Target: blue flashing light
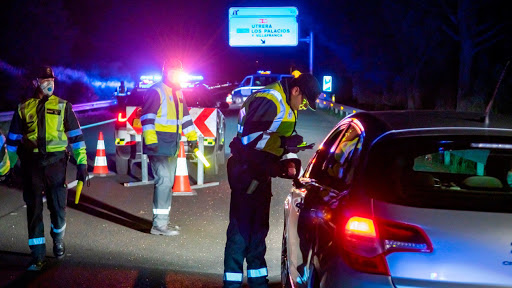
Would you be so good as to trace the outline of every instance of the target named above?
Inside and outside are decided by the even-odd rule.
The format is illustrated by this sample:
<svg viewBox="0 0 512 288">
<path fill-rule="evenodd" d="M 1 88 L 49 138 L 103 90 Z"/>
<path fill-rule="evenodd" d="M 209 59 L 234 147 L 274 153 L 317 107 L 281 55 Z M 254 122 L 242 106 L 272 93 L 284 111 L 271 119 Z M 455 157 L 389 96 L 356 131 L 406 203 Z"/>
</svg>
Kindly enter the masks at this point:
<svg viewBox="0 0 512 288">
<path fill-rule="evenodd" d="M 266 71 L 262 70 L 258 70 L 257 73 L 260 74 L 271 74 L 271 71 L 269 70 Z"/>
</svg>

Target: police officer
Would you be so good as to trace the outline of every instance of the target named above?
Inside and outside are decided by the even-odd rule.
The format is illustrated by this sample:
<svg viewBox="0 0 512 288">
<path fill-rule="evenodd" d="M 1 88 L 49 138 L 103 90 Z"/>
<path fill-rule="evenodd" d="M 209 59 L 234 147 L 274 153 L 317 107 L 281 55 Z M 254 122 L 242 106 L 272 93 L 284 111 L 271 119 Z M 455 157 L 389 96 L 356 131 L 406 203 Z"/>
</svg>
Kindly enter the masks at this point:
<svg viewBox="0 0 512 288">
<path fill-rule="evenodd" d="M 150 162 L 154 177 L 153 214 L 153 224 L 150 234 L 170 236 L 179 235 L 179 227 L 168 227 L 172 200 L 172 190 L 177 164 L 177 155 L 182 132 L 187 138 L 189 146 L 192 150 L 197 147 L 197 135 L 181 90 L 180 81 L 183 72 L 181 60 L 176 59 L 170 59 L 163 64 L 162 81 L 156 83 L 149 88 L 144 98 L 141 121 L 143 126 L 144 150 L 149 157 Z"/>
<path fill-rule="evenodd" d="M 70 103 L 54 95 L 54 82 L 55 78 L 52 68 L 48 66 L 43 66 L 37 71 L 36 78 L 33 83 L 36 87 L 33 97 L 18 105 L 12 119 L 7 140 L 7 148 L 12 169 L 16 162 L 19 155 L 23 184 L 23 197 L 27 207 L 28 237 L 28 244 L 31 250 L 32 262 L 28 270 L 37 271 L 42 269 L 45 263 L 46 250 L 42 209 L 43 209 L 43 190 L 46 197 L 51 220 L 51 236 L 53 240 L 53 254 L 59 259 L 65 256 L 65 248 L 63 240 L 66 227 L 65 211 L 67 200 L 66 177 L 66 168 L 68 160 L 67 147 L 69 143 L 77 163 L 77 179 L 85 180 L 87 173 L 87 161 L 84 138 L 79 124 Z"/>
<path fill-rule="evenodd" d="M 0 182 L 6 181 L 5 180 L 10 170 L 10 163 L 6 147 L 6 139 L 1 130 L 0 131 Z"/>
<path fill-rule="evenodd" d="M 298 78 L 286 79 L 271 84 L 255 92 L 246 99 L 239 113 L 238 128 L 237 135 L 230 144 L 232 155 L 227 162 L 228 178 L 231 190 L 230 220 L 227 232 L 227 240 L 225 248 L 224 271 L 224 287 L 241 287 L 243 276 L 243 263 L 245 258 L 247 265 L 247 276 L 250 287 L 268 287 L 267 279 L 268 273 L 265 259 L 266 247 L 265 241 L 269 228 L 269 215 L 271 196 L 271 178 L 282 175 L 281 157 L 289 152 L 297 152 L 299 147 L 303 142 L 303 137 L 295 133 L 295 127 L 297 119 L 297 110 L 305 109 L 309 106 L 313 111 L 316 107 L 316 100 L 321 92 L 319 84 L 316 78 L 310 74 L 303 73 Z M 300 167 L 288 167 L 289 171 L 299 171 Z"/>
</svg>

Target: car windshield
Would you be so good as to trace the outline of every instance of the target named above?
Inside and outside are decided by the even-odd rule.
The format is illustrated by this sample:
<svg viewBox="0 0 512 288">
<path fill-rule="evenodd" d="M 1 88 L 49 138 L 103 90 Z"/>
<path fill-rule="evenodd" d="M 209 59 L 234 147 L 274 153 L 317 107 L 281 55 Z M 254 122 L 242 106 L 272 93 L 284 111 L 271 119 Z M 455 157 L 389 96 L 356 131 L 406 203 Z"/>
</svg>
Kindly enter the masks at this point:
<svg viewBox="0 0 512 288">
<path fill-rule="evenodd" d="M 278 80 L 277 77 L 273 76 L 254 76 L 254 81 L 253 86 L 265 86 L 277 81 Z"/>
<path fill-rule="evenodd" d="M 423 207 L 464 210 L 512 212 L 512 145 L 507 145 L 511 141 L 504 139 L 474 138 L 470 140 L 456 137 L 444 138 L 416 138 L 390 140 L 373 148 L 367 161 L 369 185 L 369 193 L 377 199 L 403 205 Z"/>
</svg>

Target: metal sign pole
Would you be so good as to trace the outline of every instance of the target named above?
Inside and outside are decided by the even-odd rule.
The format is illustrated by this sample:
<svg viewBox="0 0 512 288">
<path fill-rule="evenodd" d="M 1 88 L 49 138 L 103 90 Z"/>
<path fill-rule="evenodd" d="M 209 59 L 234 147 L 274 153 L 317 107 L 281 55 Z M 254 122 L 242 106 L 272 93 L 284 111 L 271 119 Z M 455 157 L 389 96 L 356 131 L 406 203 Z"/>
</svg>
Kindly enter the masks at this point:
<svg viewBox="0 0 512 288">
<path fill-rule="evenodd" d="M 216 182 L 204 183 L 204 165 L 198 158 L 197 163 L 198 167 L 197 168 L 197 185 L 194 185 L 190 187 L 193 189 L 202 188 L 214 186 L 219 185 L 219 182 Z M 204 136 L 201 134 L 199 134 L 198 139 L 198 146 L 200 152 L 204 154 Z M 213 156 L 217 157 L 215 150 Z M 218 145 L 217 142 L 216 145 Z"/>
<path fill-rule="evenodd" d="M 198 158 L 197 181 L 197 185 L 203 185 L 204 183 L 204 165 Z M 204 136 L 201 134 L 199 134 L 198 141 L 198 147 L 200 152 L 204 154 Z"/>
<path fill-rule="evenodd" d="M 130 182 L 124 183 L 125 188 L 126 187 L 131 187 L 145 185 L 154 184 L 153 180 L 149 181 L 148 172 L 148 163 L 149 165 L 148 157 L 147 155 L 143 153 L 143 138 L 141 135 L 141 139 L 140 143 L 141 147 L 140 151 L 141 165 L 141 167 L 142 181 L 136 182 Z"/>
</svg>

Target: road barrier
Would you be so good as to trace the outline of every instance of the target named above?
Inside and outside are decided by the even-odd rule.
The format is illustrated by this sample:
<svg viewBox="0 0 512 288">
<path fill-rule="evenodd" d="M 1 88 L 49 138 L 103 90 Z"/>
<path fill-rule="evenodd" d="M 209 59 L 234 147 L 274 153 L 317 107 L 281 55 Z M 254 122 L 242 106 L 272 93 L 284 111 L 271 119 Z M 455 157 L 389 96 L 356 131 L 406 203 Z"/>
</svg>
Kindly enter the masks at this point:
<svg viewBox="0 0 512 288">
<path fill-rule="evenodd" d="M 336 103 L 333 102 L 332 98 L 331 98 L 324 94 L 322 94 L 317 101 L 317 106 L 319 109 L 326 110 L 328 113 L 338 117 L 343 118 L 354 113 L 364 110 Z"/>
<path fill-rule="evenodd" d="M 73 105 L 73 111 L 81 111 L 94 109 L 103 108 L 115 105 L 117 105 L 117 100 L 103 100 L 105 101 L 100 101 L 87 103 L 77 104 Z M 8 111 L 6 112 L 0 112 L 0 122 L 9 121 L 11 120 L 13 115 L 14 111 Z"/>
</svg>

